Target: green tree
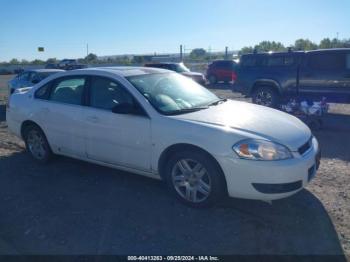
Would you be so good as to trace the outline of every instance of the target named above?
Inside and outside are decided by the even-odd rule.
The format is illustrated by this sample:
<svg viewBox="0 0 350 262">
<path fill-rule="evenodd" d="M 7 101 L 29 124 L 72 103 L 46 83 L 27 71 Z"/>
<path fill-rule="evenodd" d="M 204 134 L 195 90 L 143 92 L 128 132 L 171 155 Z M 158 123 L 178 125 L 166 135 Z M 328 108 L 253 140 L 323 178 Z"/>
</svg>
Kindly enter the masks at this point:
<svg viewBox="0 0 350 262">
<path fill-rule="evenodd" d="M 332 48 L 332 42 L 329 38 L 325 38 L 321 40 L 319 45 L 318 48 L 323 49 L 327 49 Z"/>
<path fill-rule="evenodd" d="M 257 45 L 253 48 L 256 49 L 256 50 L 261 52 L 278 51 L 285 51 L 286 49 L 286 48 L 282 43 L 273 41 L 262 41 Z"/>
<path fill-rule="evenodd" d="M 143 64 L 145 61 L 145 57 L 140 55 L 135 55 L 132 60 L 133 63 L 138 64 Z"/>
<path fill-rule="evenodd" d="M 58 62 L 59 61 L 55 58 L 49 58 L 46 60 L 46 64 L 57 64 Z"/>
<path fill-rule="evenodd" d="M 85 57 L 85 61 L 89 63 L 96 62 L 98 59 L 97 55 L 92 53 L 89 54 Z"/>
<path fill-rule="evenodd" d="M 206 57 L 207 53 L 205 49 L 201 48 L 196 48 L 192 50 L 190 54 L 190 57 L 193 59 L 204 59 Z"/>
<path fill-rule="evenodd" d="M 254 52 L 254 48 L 250 46 L 246 46 L 248 47 L 244 47 L 239 51 L 239 55 L 247 54 L 252 53 Z"/>
<path fill-rule="evenodd" d="M 20 63 L 23 65 L 31 64 L 30 63 L 28 60 L 24 59 L 22 59 Z"/>
<path fill-rule="evenodd" d="M 45 64 L 45 62 L 41 60 L 37 59 L 36 59 L 32 61 L 31 60 L 31 64 L 36 65 L 40 65 Z"/>
<path fill-rule="evenodd" d="M 294 49 L 297 50 L 314 50 L 318 48 L 317 44 L 316 44 L 308 39 L 299 39 L 295 41 L 294 45 Z"/>
<path fill-rule="evenodd" d="M 16 65 L 20 64 L 20 61 L 17 59 L 14 58 L 10 60 L 9 63 L 10 64 Z"/>
</svg>

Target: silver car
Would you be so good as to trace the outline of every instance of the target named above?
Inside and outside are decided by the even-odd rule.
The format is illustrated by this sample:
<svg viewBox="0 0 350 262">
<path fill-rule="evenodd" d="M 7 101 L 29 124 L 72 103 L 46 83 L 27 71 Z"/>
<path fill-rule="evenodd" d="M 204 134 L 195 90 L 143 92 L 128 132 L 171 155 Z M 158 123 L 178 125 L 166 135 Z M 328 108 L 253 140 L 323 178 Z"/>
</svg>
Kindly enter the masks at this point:
<svg viewBox="0 0 350 262">
<path fill-rule="evenodd" d="M 16 89 L 26 87 L 33 86 L 33 85 L 38 83 L 47 77 L 54 74 L 59 72 L 63 72 L 65 70 L 55 69 L 34 69 L 32 70 L 27 70 L 20 73 L 11 80 L 8 83 L 8 87 L 9 95 L 13 93 Z"/>
</svg>

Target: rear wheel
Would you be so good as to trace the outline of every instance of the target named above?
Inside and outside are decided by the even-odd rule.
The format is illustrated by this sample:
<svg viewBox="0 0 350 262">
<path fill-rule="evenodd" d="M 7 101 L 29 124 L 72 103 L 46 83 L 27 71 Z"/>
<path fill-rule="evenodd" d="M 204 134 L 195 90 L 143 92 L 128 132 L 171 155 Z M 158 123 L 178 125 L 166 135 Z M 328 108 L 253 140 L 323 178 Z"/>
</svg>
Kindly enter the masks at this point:
<svg viewBox="0 0 350 262">
<path fill-rule="evenodd" d="M 217 83 L 217 77 L 214 75 L 210 75 L 208 79 L 210 83 L 211 85 L 212 83 L 212 85 Z"/>
<path fill-rule="evenodd" d="M 254 90 L 252 97 L 253 103 L 265 106 L 272 107 L 277 107 L 279 103 L 280 98 L 278 94 L 273 88 L 269 87 L 259 87 Z"/>
<path fill-rule="evenodd" d="M 37 126 L 35 125 L 31 125 L 27 127 L 26 126 L 24 133 L 24 139 L 26 146 L 27 151 L 28 151 L 33 158 L 38 162 L 42 163 L 46 163 L 50 160 L 52 156 L 52 152 L 49 145 L 45 135 L 41 129 Z"/>
<path fill-rule="evenodd" d="M 224 177 L 221 170 L 211 158 L 202 152 L 190 150 L 192 151 L 187 151 L 176 153 L 169 159 L 165 169 L 165 174 L 167 183 L 170 189 L 177 198 L 184 203 L 193 207 L 202 207 L 211 205 L 220 199 L 225 191 Z"/>
</svg>

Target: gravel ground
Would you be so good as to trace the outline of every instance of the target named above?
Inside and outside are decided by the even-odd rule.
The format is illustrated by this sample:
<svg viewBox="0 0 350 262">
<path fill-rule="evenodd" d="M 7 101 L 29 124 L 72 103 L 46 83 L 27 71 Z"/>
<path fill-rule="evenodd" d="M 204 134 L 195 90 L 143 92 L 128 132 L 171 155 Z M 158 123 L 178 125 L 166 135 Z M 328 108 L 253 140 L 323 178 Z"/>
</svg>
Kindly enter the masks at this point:
<svg viewBox="0 0 350 262">
<path fill-rule="evenodd" d="M 190 254 L 323 254 L 350 255 L 350 105 L 332 105 L 323 130 L 315 132 L 322 148 L 323 156 L 318 174 L 309 186 L 291 198 L 275 201 L 270 205 L 264 202 L 233 199 L 227 199 L 213 208 L 196 210 L 184 206 L 171 197 L 161 182 L 63 157 L 57 157 L 55 161 L 46 166 L 35 164 L 24 151 L 24 144 L 8 132 L 5 120 L 5 106 L 2 100 L 0 107 L 0 254 Z M 225 86 L 219 85 L 211 89 L 220 96 L 240 100 L 249 101 Z M 5 78 L 0 76 L 0 91 L 4 89 Z"/>
</svg>

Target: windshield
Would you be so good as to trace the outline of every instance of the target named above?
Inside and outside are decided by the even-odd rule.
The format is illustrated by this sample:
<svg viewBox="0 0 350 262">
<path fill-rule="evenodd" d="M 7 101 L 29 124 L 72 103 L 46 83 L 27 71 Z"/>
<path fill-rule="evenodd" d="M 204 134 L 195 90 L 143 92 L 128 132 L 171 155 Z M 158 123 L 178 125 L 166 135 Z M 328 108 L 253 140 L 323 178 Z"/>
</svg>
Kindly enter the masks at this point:
<svg viewBox="0 0 350 262">
<path fill-rule="evenodd" d="M 190 72 L 190 70 L 182 63 L 178 64 L 176 66 L 176 72 L 181 73 L 186 72 Z"/>
<path fill-rule="evenodd" d="M 42 80 L 53 74 L 58 73 L 56 72 L 40 72 L 39 74 L 38 72 L 37 78 L 41 80 Z"/>
<path fill-rule="evenodd" d="M 126 77 L 143 95 L 153 106 L 156 110 L 163 114 L 179 114 L 204 109 L 214 102 L 220 100 L 218 97 L 208 90 L 190 79 L 176 73 L 162 73 L 158 74 L 150 74 Z"/>
</svg>

